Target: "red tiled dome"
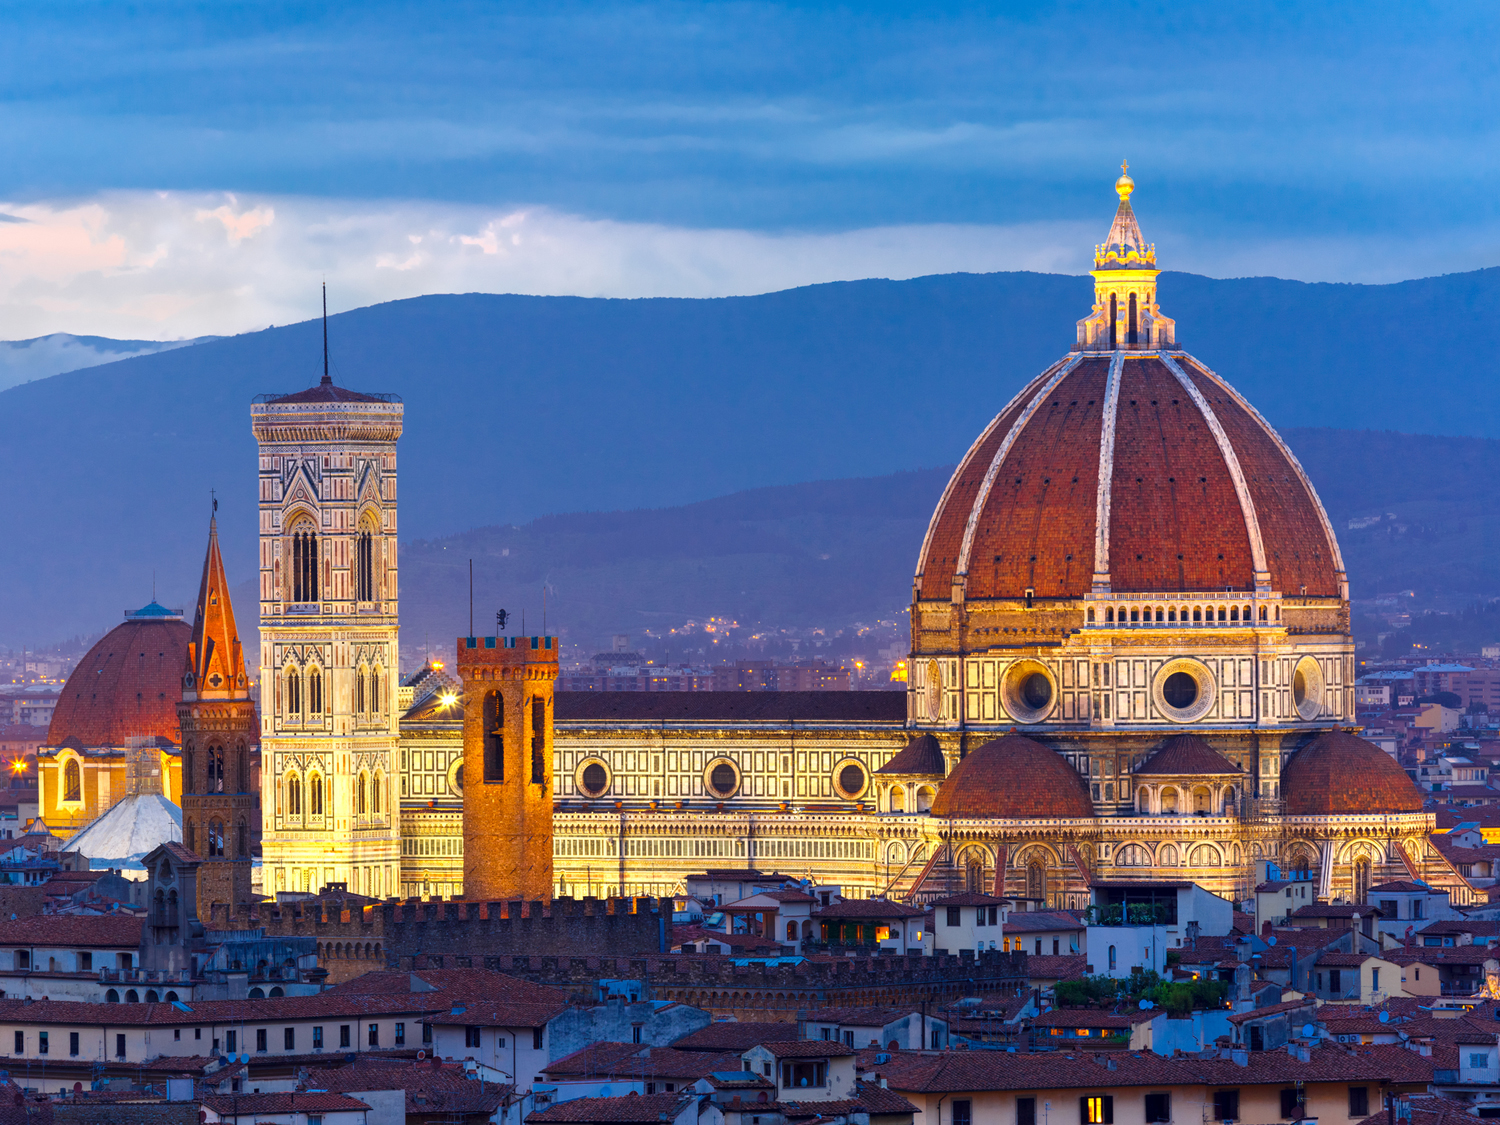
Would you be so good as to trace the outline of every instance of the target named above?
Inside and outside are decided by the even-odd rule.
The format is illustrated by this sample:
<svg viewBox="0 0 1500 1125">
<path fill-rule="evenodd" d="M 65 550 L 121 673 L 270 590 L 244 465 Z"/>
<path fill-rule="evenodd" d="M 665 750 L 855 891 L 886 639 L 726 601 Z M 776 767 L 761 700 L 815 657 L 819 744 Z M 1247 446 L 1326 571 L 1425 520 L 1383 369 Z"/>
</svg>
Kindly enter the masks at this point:
<svg viewBox="0 0 1500 1125">
<path fill-rule="evenodd" d="M 929 811 L 933 817 L 1013 819 L 1092 818 L 1096 815 L 1084 781 L 1058 753 L 1022 735 L 1010 734 L 980 746 L 965 757 L 942 784 Z"/>
<path fill-rule="evenodd" d="M 1392 757 L 1373 744 L 1339 729 L 1322 733 L 1289 759 L 1282 772 L 1281 791 L 1286 816 L 1420 812 L 1424 804 L 1422 794 Z"/>
<path fill-rule="evenodd" d="M 1119 373 L 1113 427 L 1101 443 L 1109 391 L 1110 355 L 1076 353 L 1040 376 L 998 415 L 963 458 L 932 518 L 917 567 L 921 599 L 949 599 L 955 574 L 966 574 L 966 598 L 1020 598 L 1029 587 L 1040 598 L 1076 598 L 1089 591 L 1096 568 L 1106 569 L 1114 592 L 1170 592 L 1253 588 L 1258 554 L 1275 590 L 1290 596 L 1343 596 L 1343 566 L 1335 538 L 1318 498 L 1289 449 L 1239 393 L 1185 353 L 1125 355 Z M 1225 456 L 1215 425 L 1232 455 Z"/>
<path fill-rule="evenodd" d="M 176 705 L 181 699 L 191 627 L 179 618 L 165 612 L 148 614 L 151 607 L 132 615 L 93 646 L 71 674 L 54 711 L 46 743 L 54 747 L 69 739 L 85 747 L 122 746 L 130 735 L 163 737 L 175 744 L 181 741 Z"/>
</svg>

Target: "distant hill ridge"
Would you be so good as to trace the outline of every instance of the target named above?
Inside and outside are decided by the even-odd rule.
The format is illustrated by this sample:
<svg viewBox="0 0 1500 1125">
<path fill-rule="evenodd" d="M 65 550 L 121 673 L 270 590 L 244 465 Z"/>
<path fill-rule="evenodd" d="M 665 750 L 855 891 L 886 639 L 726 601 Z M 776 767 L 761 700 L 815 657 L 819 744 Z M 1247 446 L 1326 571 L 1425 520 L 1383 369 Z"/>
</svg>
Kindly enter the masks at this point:
<svg viewBox="0 0 1500 1125">
<path fill-rule="evenodd" d="M 987 274 L 828 284 L 747 298 L 619 300 L 481 295 L 432 296 L 362 309 L 331 318 L 335 378 L 345 386 L 402 394 L 407 406 L 400 470 L 407 607 L 449 598 L 446 571 L 417 544 L 477 527 L 520 525 L 549 512 L 601 511 L 596 529 L 636 527 L 629 509 L 669 507 L 796 481 L 883 477 L 952 463 L 1022 383 L 1064 352 L 1091 300 L 1088 278 L 1033 274 Z M 319 326 L 312 321 L 62 374 L 0 392 L 0 466 L 11 502 L 0 558 L 0 644 L 20 645 L 98 629 L 149 599 L 153 571 L 164 598 L 188 602 L 200 563 L 210 487 L 218 490 L 225 560 L 238 581 L 253 576 L 255 476 L 247 407 L 253 394 L 309 386 L 320 372 Z M 1231 380 L 1279 427 L 1327 426 L 1500 436 L 1500 385 L 1487 347 L 1500 299 L 1500 269 L 1380 286 L 1314 285 L 1270 279 L 1216 280 L 1176 273 L 1162 277 L 1162 300 L 1189 350 Z M 859 541 L 852 523 L 869 529 L 880 556 L 845 563 L 834 605 L 855 601 L 865 572 L 882 593 L 870 605 L 904 604 L 918 540 L 932 501 L 890 485 L 908 500 L 865 493 L 874 510 L 788 513 L 791 546 L 765 605 L 821 607 L 814 564 Z M 1493 443 L 1328 438 L 1305 440 L 1340 450 L 1314 477 L 1325 494 L 1368 516 L 1417 478 L 1453 494 L 1454 513 L 1492 484 Z M 751 590 L 764 570 L 720 521 L 698 558 L 733 558 L 723 588 Z M 1419 550 L 1400 565 L 1443 582 L 1490 583 L 1488 564 L 1456 557 L 1431 569 Z M 606 584 L 624 604 L 650 584 L 655 557 L 640 546 Z M 566 520 L 527 531 L 597 558 L 607 541 Z M 581 555 L 553 554 L 538 565 L 553 578 L 581 566 Z M 688 600 L 696 568 L 672 579 L 670 586 Z M 1464 535 L 1483 536 L 1488 516 L 1476 513 Z M 745 504 L 791 503 L 771 494 Z"/>
</svg>

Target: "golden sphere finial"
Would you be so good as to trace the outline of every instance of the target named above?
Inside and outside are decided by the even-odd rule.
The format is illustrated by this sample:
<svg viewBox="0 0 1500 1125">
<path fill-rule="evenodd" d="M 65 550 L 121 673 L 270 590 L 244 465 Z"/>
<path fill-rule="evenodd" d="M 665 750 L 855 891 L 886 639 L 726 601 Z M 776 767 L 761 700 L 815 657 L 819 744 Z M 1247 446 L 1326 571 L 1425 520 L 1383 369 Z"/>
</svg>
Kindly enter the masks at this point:
<svg viewBox="0 0 1500 1125">
<path fill-rule="evenodd" d="M 1128 161 L 1122 161 L 1122 175 L 1117 179 L 1115 187 L 1121 201 L 1124 202 L 1128 200 L 1134 188 L 1134 181 L 1128 175 Z"/>
</svg>

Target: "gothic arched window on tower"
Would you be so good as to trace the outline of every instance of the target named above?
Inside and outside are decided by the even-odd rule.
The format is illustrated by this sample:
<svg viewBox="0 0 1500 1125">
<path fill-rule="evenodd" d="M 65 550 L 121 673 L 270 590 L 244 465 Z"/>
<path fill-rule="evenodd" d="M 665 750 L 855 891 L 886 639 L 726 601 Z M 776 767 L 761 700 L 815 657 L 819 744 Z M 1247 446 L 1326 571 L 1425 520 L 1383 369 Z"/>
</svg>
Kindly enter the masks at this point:
<svg viewBox="0 0 1500 1125">
<path fill-rule="evenodd" d="M 370 523 L 366 522 L 356 537 L 355 550 L 355 574 L 356 600 L 363 602 L 370 602 L 375 600 L 374 534 Z"/>
<path fill-rule="evenodd" d="M 210 793 L 224 793 L 224 750 L 219 747 L 210 747 L 207 752 L 207 764 L 206 791 Z"/>
<path fill-rule="evenodd" d="M 1110 321 L 1109 346 L 1112 351 L 1118 346 L 1118 310 L 1117 295 L 1112 293 L 1110 297 Z"/>
<path fill-rule="evenodd" d="M 286 691 L 285 689 L 286 715 L 288 719 L 297 720 L 302 717 L 302 680 L 299 671 L 295 668 L 287 668 L 285 675 Z"/>
<path fill-rule="evenodd" d="M 308 710 L 310 714 L 319 715 L 323 714 L 323 693 L 321 673 L 317 667 L 311 667 L 308 672 L 307 680 L 308 686 Z"/>
<path fill-rule="evenodd" d="M 309 775 L 308 785 L 309 811 L 312 816 L 321 816 L 323 812 L 323 802 L 322 777 L 315 772 Z"/>
<path fill-rule="evenodd" d="M 382 802 L 383 796 L 383 773 L 377 771 L 372 778 L 371 789 L 371 812 L 379 816 L 383 810 Z"/>
<path fill-rule="evenodd" d="M 1129 295 L 1128 324 L 1128 344 L 1135 345 L 1138 341 L 1137 295 L 1133 292 Z"/>
<path fill-rule="evenodd" d="M 222 821 L 210 821 L 208 828 L 208 857 L 213 858 L 221 858 L 224 854 L 224 827 Z"/>
<path fill-rule="evenodd" d="M 300 818 L 302 811 L 302 790 L 300 778 L 294 773 L 290 773 L 287 778 L 286 786 L 287 798 L 287 815 Z"/>
<path fill-rule="evenodd" d="M 357 714 L 363 714 L 366 709 L 365 703 L 366 695 L 366 671 L 362 665 L 357 671 L 355 681 L 355 694 L 353 711 Z"/>
<path fill-rule="evenodd" d="M 356 779 L 355 788 L 355 809 L 356 815 L 363 816 L 367 814 L 367 788 L 366 775 L 362 771 Z"/>
<path fill-rule="evenodd" d="M 70 759 L 64 769 L 63 800 L 73 802 L 81 801 L 81 769 L 77 759 Z"/>
<path fill-rule="evenodd" d="M 484 738 L 483 779 L 487 783 L 504 781 L 504 701 L 499 691 L 491 691 L 485 695 L 482 714 Z"/>
<path fill-rule="evenodd" d="M 291 570 L 292 600 L 295 604 L 319 601 L 318 562 L 318 543 L 314 525 L 311 519 L 304 516 L 293 525 L 291 532 L 292 565 Z"/>
<path fill-rule="evenodd" d="M 244 858 L 249 855 L 248 840 L 248 829 L 245 820 L 240 820 L 236 826 L 236 858 Z"/>
<path fill-rule="evenodd" d="M 369 697 L 369 712 L 377 716 L 381 710 L 381 686 L 382 670 L 378 665 L 371 671 Z"/>
<path fill-rule="evenodd" d="M 532 742 L 531 753 L 532 783 L 541 784 L 545 779 L 545 726 L 546 704 L 544 698 L 538 696 L 532 699 Z"/>
</svg>

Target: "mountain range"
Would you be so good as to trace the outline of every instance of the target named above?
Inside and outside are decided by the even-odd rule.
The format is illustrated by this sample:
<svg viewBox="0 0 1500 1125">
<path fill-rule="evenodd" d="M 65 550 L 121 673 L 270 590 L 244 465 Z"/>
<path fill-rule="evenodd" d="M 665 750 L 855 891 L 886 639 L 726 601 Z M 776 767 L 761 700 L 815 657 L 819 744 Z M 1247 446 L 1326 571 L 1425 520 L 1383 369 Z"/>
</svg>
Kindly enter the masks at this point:
<svg viewBox="0 0 1500 1125">
<path fill-rule="evenodd" d="M 407 405 L 400 466 L 405 601 L 422 629 L 423 604 L 466 607 L 467 589 L 455 599 L 452 554 L 524 536 L 481 581 L 513 608 L 539 613 L 542 578 L 562 605 L 588 588 L 610 612 L 590 618 L 589 632 L 630 615 L 741 611 L 715 591 L 743 590 L 769 613 L 888 615 L 903 606 L 921 530 L 942 483 L 939 467 L 951 464 L 1025 380 L 1065 351 L 1090 301 L 1089 278 L 1035 274 L 987 274 L 828 284 L 745 298 L 616 300 L 469 294 L 425 297 L 342 313 L 329 321 L 335 381 L 358 389 L 401 393 Z M 1359 596 L 1397 583 L 1459 597 L 1496 590 L 1491 506 L 1500 432 L 1500 389 L 1486 343 L 1500 299 L 1500 269 L 1376 287 L 1163 274 L 1161 296 L 1188 349 L 1228 378 L 1290 435 L 1339 523 Z M 254 567 L 255 468 L 247 411 L 253 394 L 300 389 L 321 374 L 321 326 L 311 321 L 67 372 L 0 391 L 0 466 L 8 502 L 0 555 L 0 644 L 38 643 L 100 630 L 151 596 L 186 604 L 195 589 L 213 488 L 221 501 L 220 531 L 231 573 L 248 580 Z M 700 591 L 690 576 L 716 572 L 704 559 L 737 560 Z M 682 538 L 696 511 L 719 538 Z M 633 552 L 609 555 L 641 528 L 655 528 Z M 834 561 L 827 598 L 812 564 Z M 1468 440 L 1408 437 L 1387 431 L 1468 435 Z"/>
</svg>

